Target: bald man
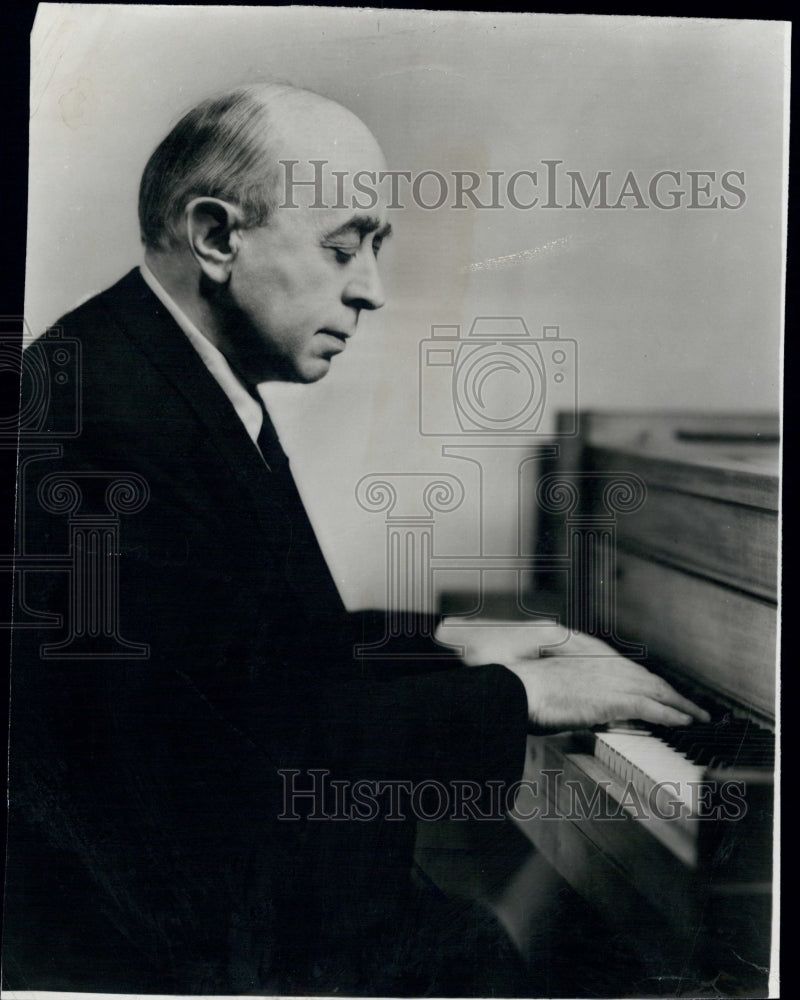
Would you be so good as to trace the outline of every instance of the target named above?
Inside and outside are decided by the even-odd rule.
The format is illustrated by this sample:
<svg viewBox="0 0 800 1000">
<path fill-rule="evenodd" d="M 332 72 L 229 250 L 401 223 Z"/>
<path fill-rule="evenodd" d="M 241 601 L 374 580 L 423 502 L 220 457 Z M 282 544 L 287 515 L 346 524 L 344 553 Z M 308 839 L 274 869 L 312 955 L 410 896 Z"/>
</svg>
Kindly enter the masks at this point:
<svg viewBox="0 0 800 1000">
<path fill-rule="evenodd" d="M 74 410 L 74 399 L 55 391 L 45 420 L 58 446 L 20 469 L 25 551 L 63 555 L 66 507 L 48 498 L 55 483 L 69 480 L 80 494 L 82 524 L 107 524 L 110 481 L 132 475 L 142 501 L 123 521 L 105 608 L 119 608 L 114 634 L 75 652 L 76 580 L 63 572 L 30 574 L 24 586 L 25 625 L 15 632 L 12 699 L 10 867 L 3 971 L 9 988 L 178 993 L 333 993 L 360 995 L 511 995 L 529 990 L 499 929 L 478 911 L 442 900 L 412 876 L 414 824 L 405 799 L 354 800 L 354 787 L 407 789 L 422 781 L 511 783 L 520 777 L 528 724 L 557 728 L 636 715 L 657 722 L 684 722 L 703 713 L 649 673 L 625 661 L 604 661 L 603 684 L 596 683 L 596 662 L 573 655 L 545 668 L 523 645 L 496 656 L 475 646 L 468 670 L 431 645 L 423 667 L 354 663 L 352 649 L 380 624 L 374 615 L 347 615 L 298 497 L 287 460 L 255 386 L 273 380 L 311 383 L 325 376 L 357 331 L 361 313 L 384 304 L 377 256 L 390 231 L 385 204 L 353 209 L 353 175 L 386 169 L 381 150 L 364 123 L 336 103 L 287 86 L 245 88 L 205 101 L 184 116 L 153 154 L 141 180 L 139 210 L 145 262 L 111 288 L 58 321 L 62 338 L 80 346 L 81 424 L 79 435 L 58 437 Z M 315 177 L 313 162 L 324 161 L 321 209 L 315 185 L 294 185 L 286 201 L 280 160 L 294 160 L 296 179 Z M 48 371 L 50 345 L 45 337 L 31 345 L 29 362 Z M 344 800 L 319 799 L 322 776 L 339 782 Z"/>
</svg>

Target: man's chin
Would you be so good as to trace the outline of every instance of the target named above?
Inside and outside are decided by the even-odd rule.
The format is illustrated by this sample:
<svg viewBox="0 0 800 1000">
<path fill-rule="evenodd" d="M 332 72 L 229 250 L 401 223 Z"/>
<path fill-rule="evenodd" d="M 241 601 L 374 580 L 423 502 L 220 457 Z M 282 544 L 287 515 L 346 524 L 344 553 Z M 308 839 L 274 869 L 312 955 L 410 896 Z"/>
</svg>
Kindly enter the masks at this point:
<svg viewBox="0 0 800 1000">
<path fill-rule="evenodd" d="M 322 379 L 330 370 L 331 362 L 329 358 L 316 357 L 293 364 L 286 362 L 275 362 L 268 368 L 262 369 L 257 380 L 258 384 L 277 381 L 301 384 L 312 384 Z"/>
<path fill-rule="evenodd" d="M 313 362 L 307 363 L 301 367 L 296 368 L 278 375 L 277 380 L 289 382 L 293 382 L 297 384 L 312 384 L 317 382 L 324 378 L 330 370 L 331 362 L 329 359 L 317 359 Z"/>
</svg>

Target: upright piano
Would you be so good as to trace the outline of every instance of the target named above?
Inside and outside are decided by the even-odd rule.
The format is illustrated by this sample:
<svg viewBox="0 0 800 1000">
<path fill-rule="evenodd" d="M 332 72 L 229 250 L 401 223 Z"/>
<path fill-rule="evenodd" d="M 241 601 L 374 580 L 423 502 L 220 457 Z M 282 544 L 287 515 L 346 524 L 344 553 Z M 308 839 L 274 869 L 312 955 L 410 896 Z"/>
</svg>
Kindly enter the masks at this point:
<svg viewBox="0 0 800 1000">
<path fill-rule="evenodd" d="M 658 673 L 710 712 L 712 721 L 680 729 L 648 728 L 626 719 L 597 731 L 529 738 L 525 791 L 511 817 L 514 824 L 609 926 L 645 956 L 650 965 L 648 993 L 673 996 L 767 996 L 772 937 L 779 505 L 779 431 L 776 417 L 665 414 L 584 413 L 579 440 L 562 449 L 556 468 L 546 473 L 544 488 L 578 484 L 580 493 L 572 533 L 551 513 L 545 526 L 552 548 L 585 542 L 587 524 L 604 527 L 580 563 L 585 579 L 570 581 L 561 611 L 571 624 L 598 635 Z M 628 501 L 609 514 L 607 489 L 627 482 Z"/>
<path fill-rule="evenodd" d="M 768 995 L 773 933 L 773 856 L 779 512 L 779 425 L 772 415 L 581 413 L 579 437 L 559 437 L 558 455 L 539 476 L 536 570 L 525 610 L 549 611 L 577 632 L 592 634 L 658 673 L 710 712 L 711 722 L 678 729 L 646 728 L 629 719 L 597 730 L 529 737 L 523 784 L 505 824 L 450 822 L 419 824 L 417 859 L 426 876 L 447 893 L 481 899 L 495 911 L 531 964 L 532 995 L 705 997 Z"/>
</svg>

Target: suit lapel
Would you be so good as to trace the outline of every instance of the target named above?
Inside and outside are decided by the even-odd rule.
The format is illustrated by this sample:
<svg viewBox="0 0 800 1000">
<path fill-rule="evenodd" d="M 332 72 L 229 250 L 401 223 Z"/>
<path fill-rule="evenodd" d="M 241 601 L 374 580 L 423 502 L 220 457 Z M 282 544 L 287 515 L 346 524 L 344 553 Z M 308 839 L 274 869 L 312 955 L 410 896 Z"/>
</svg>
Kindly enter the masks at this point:
<svg viewBox="0 0 800 1000">
<path fill-rule="evenodd" d="M 270 474 L 229 400 L 183 332 L 146 284 L 137 269 L 131 272 L 103 296 L 104 304 L 113 315 L 122 331 L 146 356 L 151 365 L 183 400 L 194 420 L 201 424 L 209 447 L 214 449 L 235 479 L 246 492 L 267 527 L 274 525 L 275 505 L 280 499 L 270 487 Z"/>
<path fill-rule="evenodd" d="M 252 504 L 264 532 L 273 542 L 285 537 L 287 548 L 283 554 L 278 553 L 287 583 L 302 596 L 341 614 L 343 606 L 288 468 L 270 473 L 227 396 L 208 370 L 187 337 L 135 269 L 101 297 L 123 332 L 146 356 L 151 365 L 184 401 L 193 418 L 203 426 L 209 446 L 214 448 Z"/>
</svg>

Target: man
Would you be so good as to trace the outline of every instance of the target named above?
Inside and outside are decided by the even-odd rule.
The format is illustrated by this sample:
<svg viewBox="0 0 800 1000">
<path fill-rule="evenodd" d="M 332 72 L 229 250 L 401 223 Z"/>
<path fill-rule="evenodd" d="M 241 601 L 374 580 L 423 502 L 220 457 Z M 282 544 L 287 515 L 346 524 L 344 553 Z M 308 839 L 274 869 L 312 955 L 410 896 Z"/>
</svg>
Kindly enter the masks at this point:
<svg viewBox="0 0 800 1000">
<path fill-rule="evenodd" d="M 62 335 L 81 345 L 81 432 L 20 466 L 21 550 L 56 556 L 63 550 L 65 510 L 102 527 L 114 477 L 138 485 L 141 502 L 122 525 L 118 550 L 85 548 L 97 571 L 119 559 L 106 589 L 85 596 L 74 576 L 47 571 L 26 575 L 12 668 L 10 868 L 4 970 L 8 987 L 177 993 L 300 992 L 406 995 L 487 992 L 478 975 L 492 950 L 499 965 L 511 963 L 498 934 L 455 912 L 410 879 L 414 824 L 394 820 L 391 801 L 367 822 L 316 816 L 313 795 L 287 811 L 285 789 L 308 790 L 315 771 L 344 782 L 515 781 L 520 775 L 527 726 L 562 728 L 633 716 L 670 725 L 704 714 L 663 682 L 623 659 L 605 661 L 601 685 L 592 659 L 535 660 L 524 647 L 465 670 L 432 644 L 424 669 L 379 664 L 368 672 L 353 660 L 353 645 L 370 637 L 374 616 L 346 614 L 295 489 L 285 456 L 255 387 L 269 379 L 310 383 L 323 377 L 357 331 L 360 314 L 384 304 L 376 258 L 389 230 L 385 205 L 353 209 L 353 175 L 386 168 L 381 151 L 366 126 L 340 105 L 289 86 L 242 88 L 202 103 L 183 118 L 152 155 L 142 178 L 139 209 L 145 264 L 61 320 Z M 76 613 L 101 618 L 111 604 L 119 611 L 118 636 L 132 654 L 76 653 L 65 636 Z M 314 186 L 294 186 L 291 202 L 282 203 L 280 160 L 325 161 L 322 197 Z M 67 397 L 53 392 L 44 420 L 52 433 L 68 424 Z M 31 346 L 30 365 L 48 365 L 42 340 Z M 62 631 L 33 626 L 46 614 L 61 616 Z"/>
</svg>

